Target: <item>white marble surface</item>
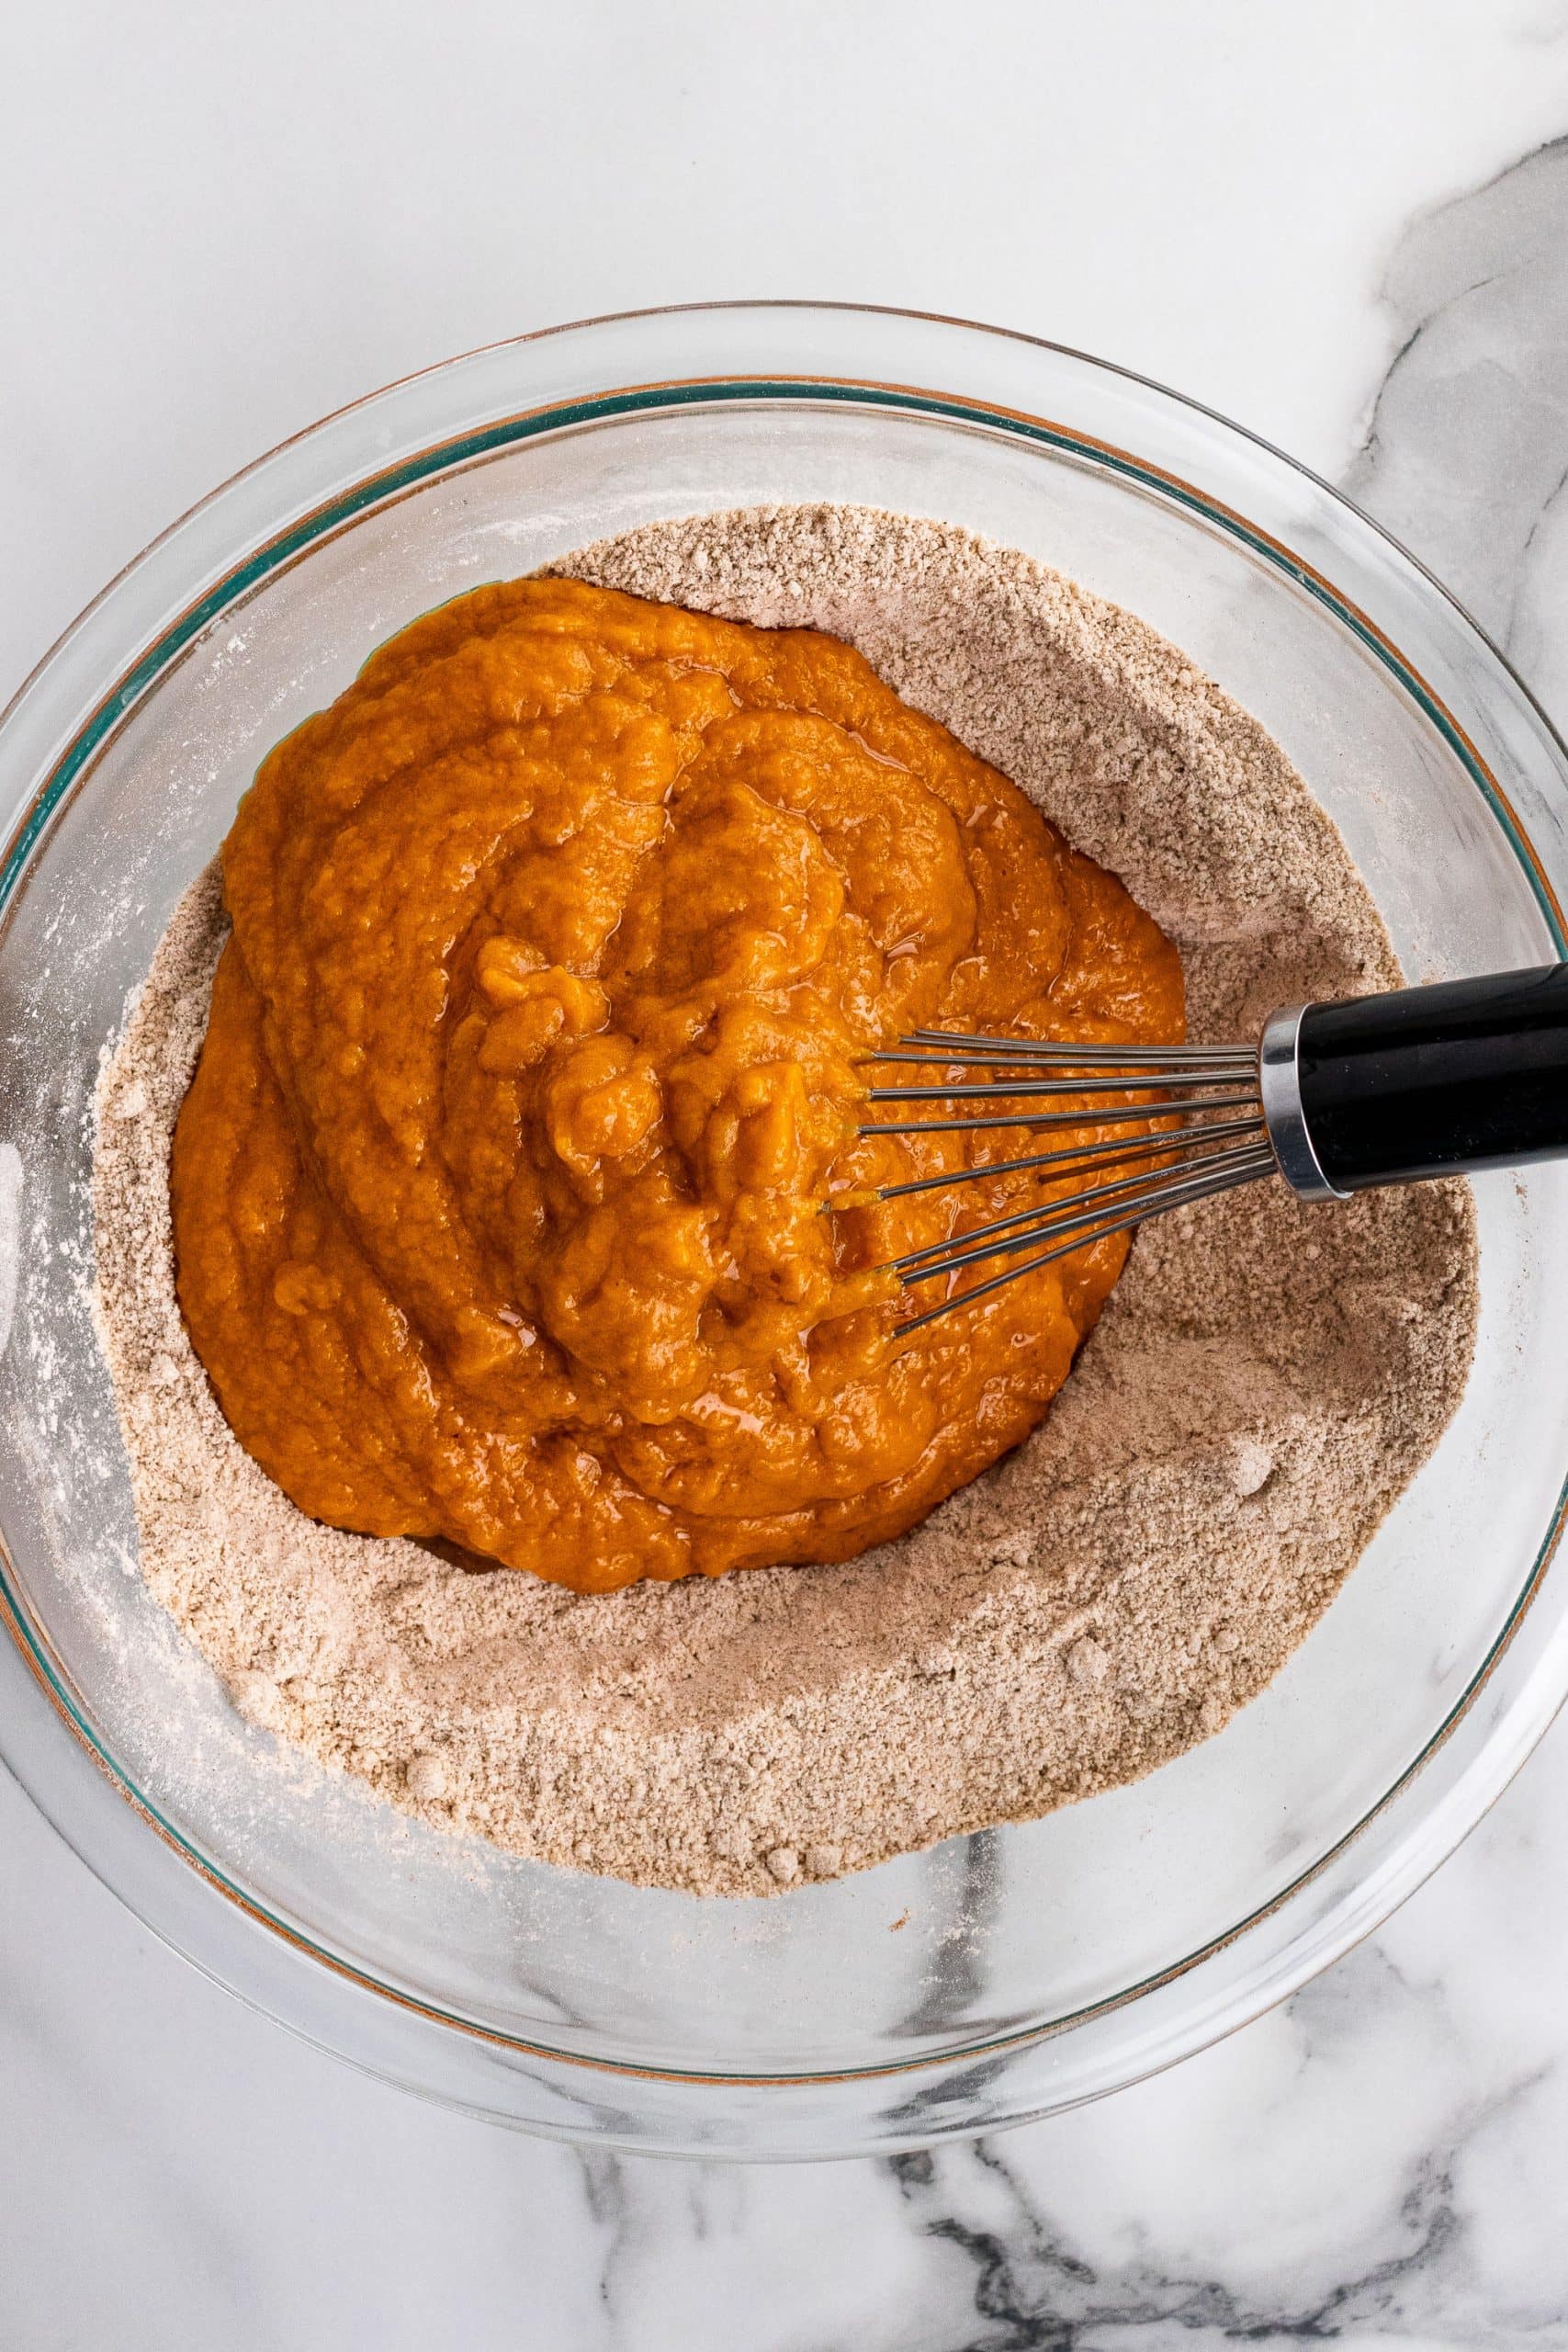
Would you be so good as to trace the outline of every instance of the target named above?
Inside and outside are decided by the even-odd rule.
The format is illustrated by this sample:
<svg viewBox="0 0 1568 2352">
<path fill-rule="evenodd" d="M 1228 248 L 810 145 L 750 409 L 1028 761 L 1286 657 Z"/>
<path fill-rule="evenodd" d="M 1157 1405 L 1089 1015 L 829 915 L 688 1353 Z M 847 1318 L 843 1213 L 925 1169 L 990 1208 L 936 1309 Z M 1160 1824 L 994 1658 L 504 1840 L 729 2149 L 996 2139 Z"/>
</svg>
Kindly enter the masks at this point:
<svg viewBox="0 0 1568 2352">
<path fill-rule="evenodd" d="M 0 486 L 7 560 L 0 584 L 0 691 L 150 534 L 228 469 L 348 396 L 448 351 L 563 316 L 719 292 L 814 293 L 955 311 L 1060 336 L 1179 383 L 1350 483 L 1465 594 L 1568 718 L 1568 7 L 1560 0 L 1321 0 L 1300 11 L 1255 1 L 790 0 L 766 13 L 711 0 L 560 7 L 277 0 L 266 10 L 67 0 L 11 27 L 0 170 Z M 1352 2340 L 1363 2347 L 1568 2346 L 1568 1725 L 1560 1725 L 1490 1820 L 1380 1935 L 1280 2012 L 1161 2080 L 1077 2116 L 935 2156 L 767 2172 L 627 2162 L 535 2143 L 429 2109 L 320 2058 L 199 1980 L 118 1910 L 0 1775 L 0 2336 L 6 2352 L 347 2346 L 916 2352 Z"/>
</svg>

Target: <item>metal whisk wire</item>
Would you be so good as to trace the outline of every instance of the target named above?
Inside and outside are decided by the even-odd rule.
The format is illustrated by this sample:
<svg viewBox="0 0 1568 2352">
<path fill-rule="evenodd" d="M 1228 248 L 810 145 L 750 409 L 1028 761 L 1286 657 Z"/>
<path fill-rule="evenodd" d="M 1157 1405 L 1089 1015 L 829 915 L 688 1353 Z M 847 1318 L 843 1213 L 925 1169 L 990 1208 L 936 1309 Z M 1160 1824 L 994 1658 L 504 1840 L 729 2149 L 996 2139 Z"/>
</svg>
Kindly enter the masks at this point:
<svg viewBox="0 0 1568 2352">
<path fill-rule="evenodd" d="M 911 1333 L 1061 1258 L 1152 1217 L 1268 1176 L 1277 1166 L 1260 1100 L 1258 1050 L 1243 1046 L 1100 1046 L 919 1030 L 868 1061 L 912 1065 L 932 1071 L 933 1083 L 872 1087 L 867 1101 L 895 1106 L 983 1101 L 999 1107 L 977 1116 L 869 1122 L 859 1129 L 863 1136 L 969 1132 L 1018 1127 L 1055 1130 L 1156 1121 L 1151 1131 L 927 1176 L 884 1187 L 874 1197 L 882 1202 L 984 1179 L 1032 1173 L 1046 1183 L 1133 1169 L 1064 1198 L 1036 1203 L 896 1259 L 888 1266 L 907 1287 L 952 1277 L 988 1259 L 1019 1260 L 991 1278 L 957 1293 L 900 1326 Z M 994 1070 L 981 1083 L 933 1079 L 956 1065 Z M 1035 1102 L 1058 1103 L 1077 1097 L 1077 1108 L 1035 1109 Z M 1143 1098 L 1121 1103 L 1102 1099 L 1118 1093 Z"/>
<path fill-rule="evenodd" d="M 1568 961 L 1364 997 L 1285 1005 L 1268 1016 L 1256 1046 L 1111 1046 L 942 1031 L 917 1031 L 866 1058 L 930 1071 L 932 1082 L 871 1088 L 870 1101 L 899 1106 L 984 1099 L 1002 1106 L 982 1116 L 871 1124 L 862 1136 L 1026 1128 L 1055 1130 L 1143 1123 L 1142 1132 L 1077 1142 L 1003 1161 L 945 1170 L 826 1204 L 846 1208 L 1005 1176 L 1035 1175 L 1047 1185 L 1095 1175 L 1108 1180 L 1000 1216 L 895 1260 L 889 1269 L 907 1286 L 949 1278 L 989 1259 L 1019 1261 L 904 1324 L 908 1333 L 1083 1247 L 1165 1212 L 1276 1173 L 1302 1204 L 1343 1202 L 1366 1190 L 1568 1157 Z M 980 1085 L 948 1077 L 956 1065 L 993 1073 Z M 1076 1110 L 1033 1108 L 1077 1094 Z"/>
<path fill-rule="evenodd" d="M 1245 1163 L 1210 1175 L 1193 1175 L 1190 1181 L 1170 1184 L 1099 1222 L 1086 1216 L 1071 1228 L 1045 1228 L 1061 1234 L 1053 1247 L 964 1292 L 955 1295 L 900 1327 L 903 1332 L 912 1332 L 1077 1250 L 1126 1230 L 1150 1217 L 1247 1183 L 1271 1173 L 1276 1163 L 1267 1146 L 1258 1148 Z M 1037 1231 L 958 1256 L 928 1272 L 947 1273 L 978 1257 L 1012 1254 L 1042 1237 Z"/>
</svg>

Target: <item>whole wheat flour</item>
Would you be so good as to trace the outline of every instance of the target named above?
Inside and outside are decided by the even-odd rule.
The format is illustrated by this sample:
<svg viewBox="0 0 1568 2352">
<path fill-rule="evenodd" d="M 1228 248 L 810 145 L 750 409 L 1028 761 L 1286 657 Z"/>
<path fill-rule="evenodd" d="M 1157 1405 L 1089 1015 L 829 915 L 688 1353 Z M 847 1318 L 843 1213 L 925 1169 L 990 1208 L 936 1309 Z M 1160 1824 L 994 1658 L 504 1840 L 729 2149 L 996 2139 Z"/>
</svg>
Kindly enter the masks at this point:
<svg viewBox="0 0 1568 2352">
<path fill-rule="evenodd" d="M 207 873 L 178 910 L 98 1090 L 95 1204 L 99 1316 L 129 1449 L 146 1583 L 219 1671 L 240 1711 L 431 1821 L 553 1862 L 703 1893 L 762 1893 L 851 1871 L 961 1831 L 1039 1813 L 1145 1773 L 1211 1734 L 1272 1677 L 1317 1618 L 1454 1411 L 1472 1352 L 1477 1306 L 1472 1208 L 1463 1185 L 1422 1186 L 1313 1212 L 1269 1183 L 1151 1224 L 1049 1419 L 1026 1444 L 900 1541 L 839 1566 L 757 1570 L 585 1599 L 516 1572 L 468 1573 L 407 1542 L 343 1534 L 306 1521 L 231 1437 L 185 1334 L 174 1290 L 166 1170 L 172 1126 L 197 1054 L 223 926 L 216 872 Z M 1145 626 L 1021 555 L 933 522 L 850 507 L 760 509 L 649 526 L 557 566 L 589 580 L 763 624 L 817 624 L 855 643 L 892 684 L 1018 782 L 1076 843 L 1122 877 L 1183 950 L 1194 1038 L 1247 1038 L 1279 1002 L 1394 984 L 1389 940 L 1338 835 L 1263 729 Z"/>
</svg>

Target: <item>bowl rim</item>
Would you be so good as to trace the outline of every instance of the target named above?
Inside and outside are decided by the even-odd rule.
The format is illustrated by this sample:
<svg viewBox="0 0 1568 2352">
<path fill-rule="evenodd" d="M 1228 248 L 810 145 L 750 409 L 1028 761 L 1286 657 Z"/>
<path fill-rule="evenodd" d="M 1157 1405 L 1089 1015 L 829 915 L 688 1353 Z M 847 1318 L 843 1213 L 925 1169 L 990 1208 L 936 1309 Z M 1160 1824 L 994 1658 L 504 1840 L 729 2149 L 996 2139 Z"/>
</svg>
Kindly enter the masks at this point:
<svg viewBox="0 0 1568 2352">
<path fill-rule="evenodd" d="M 1227 530 L 1328 606 L 1402 684 L 1462 761 L 1517 856 L 1560 956 L 1568 956 L 1568 923 L 1528 831 L 1480 751 L 1447 705 L 1382 628 L 1292 548 L 1170 470 L 1047 417 L 970 394 L 813 370 L 800 374 L 692 376 L 612 386 L 571 402 L 552 399 L 437 440 L 357 477 L 270 534 L 198 590 L 121 671 L 49 761 L 43 776 L 8 827 L 0 856 L 0 924 L 32 852 L 58 804 L 171 662 L 227 609 L 310 547 L 432 479 L 535 435 L 620 415 L 724 401 L 840 401 L 990 426 L 1125 473 Z M 1414 1781 L 1473 1706 L 1535 1597 L 1568 1517 L 1566 1481 L 1545 1537 L 1505 1623 L 1461 1694 L 1414 1759 L 1354 1825 L 1269 1900 L 1167 1968 L 1064 2016 L 953 2046 L 939 2055 L 779 2074 L 652 2066 L 592 2055 L 494 2030 L 402 1991 L 316 1944 L 231 1881 L 158 1810 L 103 1747 L 70 1696 L 69 1681 L 16 1588 L 10 1558 L 0 1536 L 0 1615 L 53 1711 L 129 1803 L 202 1879 L 251 1919 L 329 1970 L 441 2027 L 557 2064 L 694 2086 L 806 2086 L 937 2073 L 1043 2042 L 1135 2001 L 1193 1970 L 1276 1913 L 1332 1866 Z M 288 452 L 312 443 L 334 424 L 479 360 L 600 329 L 716 314 L 834 314 L 927 325 L 1025 347 L 1136 388 L 1234 436 L 1303 480 L 1393 552 L 1478 641 L 1568 768 L 1568 747 L 1513 665 L 1432 571 L 1338 489 L 1220 412 L 1134 371 L 1049 340 L 949 316 L 872 305 L 782 300 L 664 305 L 548 326 L 435 363 L 343 405 L 242 468 L 185 512 L 116 574 L 46 651 L 0 717 L 0 737 L 90 622 L 161 548 Z M 1454 1837 L 1385 1897 L 1378 1912 L 1301 1972 L 1316 1973 L 1381 1922 L 1473 1826 L 1547 1727 L 1550 1712 Z M 1292 1988 L 1287 1983 L 1192 2039 L 1168 2064 L 1258 2014 Z"/>
<path fill-rule="evenodd" d="M 1513 806 L 1474 743 L 1420 673 L 1369 616 L 1336 591 L 1325 573 L 1281 540 L 1167 470 L 1092 435 L 1067 433 L 1029 412 L 913 385 L 811 373 L 746 379 L 724 376 L 669 379 L 617 387 L 577 401 L 515 412 L 472 434 L 455 435 L 361 479 L 352 490 L 296 517 L 174 616 L 108 690 L 12 827 L 0 852 L 0 922 L 27 856 L 60 797 L 170 660 L 250 588 L 329 533 L 436 475 L 524 438 L 524 429 L 554 430 L 647 406 L 694 404 L 705 399 L 806 397 L 813 390 L 852 401 L 1021 429 L 1029 437 L 1066 446 L 1155 485 L 1283 566 L 1314 597 L 1327 605 L 1404 683 L 1472 773 L 1525 868 L 1562 957 L 1568 960 L 1568 917 Z M 758 298 L 656 305 L 587 316 L 485 343 L 385 382 L 290 434 L 219 481 L 128 560 L 46 649 L 0 710 L 2 734 L 82 629 L 152 557 L 235 491 L 333 425 L 407 389 L 450 375 L 471 362 L 599 329 L 674 318 L 772 313 L 832 314 L 932 325 L 1046 353 L 1146 391 L 1246 442 L 1345 510 L 1419 576 L 1483 646 L 1568 763 L 1568 741 L 1504 650 L 1431 568 L 1347 492 L 1251 428 L 1161 380 L 1069 345 L 954 314 L 808 298 Z"/>
</svg>

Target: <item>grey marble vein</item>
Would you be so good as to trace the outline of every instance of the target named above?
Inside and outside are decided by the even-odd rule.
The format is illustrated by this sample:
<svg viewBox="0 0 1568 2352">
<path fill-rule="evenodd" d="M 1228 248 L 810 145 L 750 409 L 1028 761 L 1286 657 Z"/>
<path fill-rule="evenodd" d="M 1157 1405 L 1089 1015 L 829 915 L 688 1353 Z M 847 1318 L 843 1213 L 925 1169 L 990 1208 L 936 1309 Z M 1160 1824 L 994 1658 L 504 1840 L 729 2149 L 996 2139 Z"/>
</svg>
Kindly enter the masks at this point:
<svg viewBox="0 0 1568 2352">
<path fill-rule="evenodd" d="M 1401 333 L 1398 349 L 1375 400 L 1364 444 L 1346 480 L 1348 490 L 1450 585 L 1548 699 L 1568 700 L 1568 651 L 1561 619 L 1568 559 L 1568 136 L 1546 144 L 1478 190 L 1449 203 L 1412 227 L 1393 259 L 1382 293 Z"/>
<path fill-rule="evenodd" d="M 1382 2217 L 1381 2251 L 1346 2269 L 1330 2286 L 1300 2285 L 1284 2270 L 1272 2287 L 1237 2284 L 1223 2267 L 1206 2273 L 1160 2261 L 1152 2247 L 1112 2263 L 1089 2258 L 1041 2203 L 1010 2159 L 1012 2142 L 896 2158 L 893 2168 L 918 2228 L 958 2249 L 972 2267 L 973 2323 L 962 2336 L 945 2320 L 929 2335 L 907 2339 L 939 2352 L 1075 2352 L 1127 2342 L 1143 2346 L 1245 2343 L 1284 2345 L 1350 2335 L 1441 2342 L 1450 2324 L 1457 2341 L 1484 2346 L 1568 2341 L 1568 2329 L 1556 2313 L 1540 2311 L 1491 2317 L 1468 2308 L 1464 2211 L 1455 2189 L 1454 2147 L 1426 2151 L 1414 2159 L 1403 2191 Z M 1489 2107 L 1469 2120 L 1479 2130 L 1494 2110 Z"/>
</svg>

